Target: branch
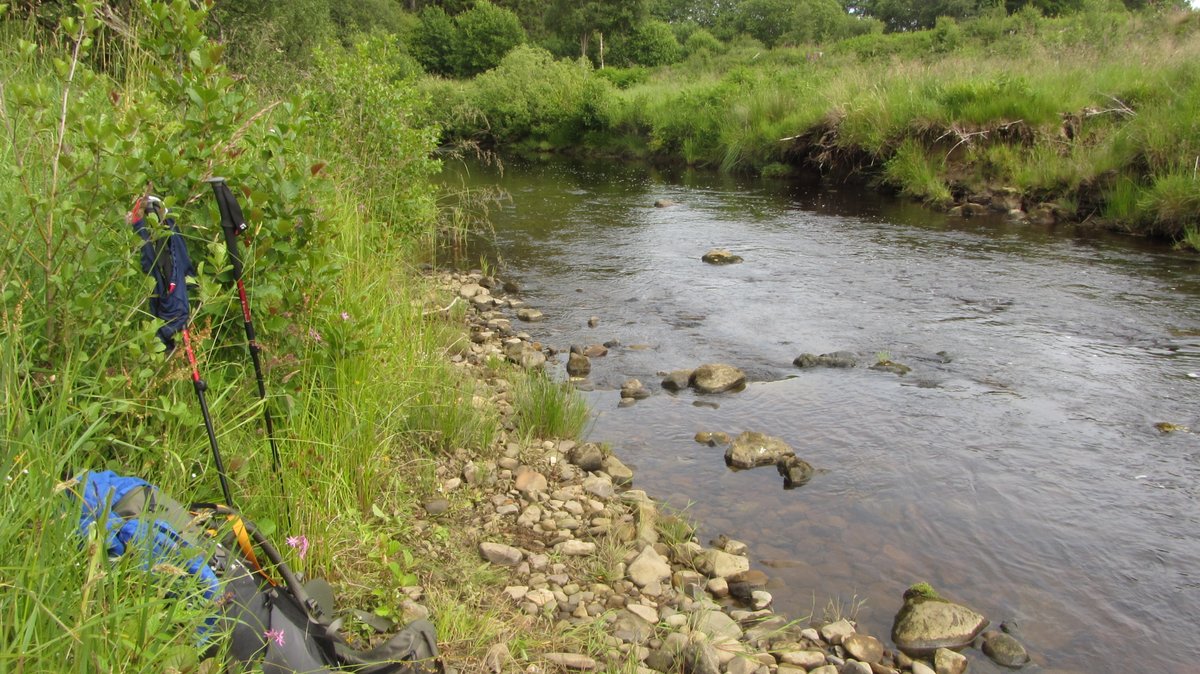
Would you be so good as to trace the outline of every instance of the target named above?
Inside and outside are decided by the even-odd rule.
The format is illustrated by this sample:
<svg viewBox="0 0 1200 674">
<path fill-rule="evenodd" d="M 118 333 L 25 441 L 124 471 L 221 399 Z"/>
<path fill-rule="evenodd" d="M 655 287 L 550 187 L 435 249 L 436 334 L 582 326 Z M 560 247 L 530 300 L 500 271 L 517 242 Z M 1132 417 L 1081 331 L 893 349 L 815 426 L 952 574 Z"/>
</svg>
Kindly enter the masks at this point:
<svg viewBox="0 0 1200 674">
<path fill-rule="evenodd" d="M 436 309 L 427 310 L 422 312 L 422 317 L 432 314 L 439 313 L 447 313 L 461 298 L 456 296 L 451 303 L 444 307 Z"/>
</svg>

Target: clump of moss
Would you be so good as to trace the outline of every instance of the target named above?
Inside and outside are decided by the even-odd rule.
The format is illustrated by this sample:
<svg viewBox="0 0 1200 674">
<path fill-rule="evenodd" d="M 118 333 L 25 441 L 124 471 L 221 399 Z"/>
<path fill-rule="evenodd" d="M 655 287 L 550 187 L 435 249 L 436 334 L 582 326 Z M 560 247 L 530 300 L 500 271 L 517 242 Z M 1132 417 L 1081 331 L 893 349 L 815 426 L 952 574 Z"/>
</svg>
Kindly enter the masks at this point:
<svg viewBox="0 0 1200 674">
<path fill-rule="evenodd" d="M 904 600 L 916 600 L 914 599 L 928 600 L 945 601 L 929 583 L 925 582 L 918 582 L 909 587 L 904 594 Z"/>
</svg>

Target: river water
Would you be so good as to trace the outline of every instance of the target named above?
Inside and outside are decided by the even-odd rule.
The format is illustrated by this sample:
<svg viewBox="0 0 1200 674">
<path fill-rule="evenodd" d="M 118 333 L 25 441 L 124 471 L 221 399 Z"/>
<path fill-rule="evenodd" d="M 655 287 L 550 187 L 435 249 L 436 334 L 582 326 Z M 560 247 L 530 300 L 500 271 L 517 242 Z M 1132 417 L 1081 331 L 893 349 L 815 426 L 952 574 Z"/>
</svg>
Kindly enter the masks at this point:
<svg viewBox="0 0 1200 674">
<path fill-rule="evenodd" d="M 861 629 L 886 639 L 906 586 L 927 580 L 944 595 L 999 621 L 1014 621 L 1041 672 L 1197 672 L 1200 605 L 1200 434 L 1158 431 L 1160 421 L 1200 429 L 1200 258 L 1126 237 L 1067 232 L 991 219 L 954 219 L 859 188 L 804 186 L 624 166 L 508 163 L 502 174 L 492 167 L 457 168 L 451 182 L 502 187 L 512 200 L 492 213 L 497 239 L 484 253 L 547 319 L 526 329 L 556 348 L 620 340 L 582 385 L 595 415 L 588 439 L 607 442 L 636 471 L 635 485 L 696 519 L 702 543 L 722 533 L 750 544 L 752 564 L 770 574 L 776 610 L 795 618 L 838 611 L 856 615 Z M 722 449 L 697 444 L 695 432 L 747 430 L 779 436 L 821 471 L 805 486 L 787 491 L 775 469 L 726 469 Z M 712 396 L 664 392 L 658 373 L 709 362 L 734 363 L 752 380 L 741 393 Z M 868 369 L 798 369 L 791 364 L 796 355 L 840 350 L 859 352 L 867 365 L 883 354 L 913 368 L 905 377 Z M 655 395 L 628 408 L 617 408 L 619 385 L 633 376 L 647 384 Z M 699 261 L 713 247 L 729 248 L 746 262 L 718 268 Z M 968 651 L 975 672 L 1000 671 L 978 652 Z M 671 199 L 679 205 L 655 209 L 656 199 Z"/>
</svg>

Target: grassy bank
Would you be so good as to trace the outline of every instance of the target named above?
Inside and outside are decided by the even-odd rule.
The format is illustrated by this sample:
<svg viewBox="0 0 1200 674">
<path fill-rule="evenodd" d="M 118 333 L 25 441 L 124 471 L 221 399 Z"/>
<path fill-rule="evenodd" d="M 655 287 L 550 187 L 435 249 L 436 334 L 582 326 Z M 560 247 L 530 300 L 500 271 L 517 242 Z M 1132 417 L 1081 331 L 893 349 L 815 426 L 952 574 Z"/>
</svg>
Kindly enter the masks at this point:
<svg viewBox="0 0 1200 674">
<path fill-rule="evenodd" d="M 1045 18 L 1033 11 L 985 16 L 960 24 L 945 18 L 929 31 L 867 35 L 807 48 L 766 48 L 742 42 L 717 51 L 701 50 L 680 64 L 652 70 L 593 70 L 586 64 L 557 61 L 529 46 L 510 53 L 498 68 L 466 82 L 427 80 L 424 84 L 452 135 L 480 140 L 519 151 L 563 151 L 649 157 L 723 169 L 773 175 L 815 171 L 840 178 L 859 175 L 898 192 L 942 207 L 989 195 L 1017 195 L 1019 205 L 1032 216 L 1048 220 L 1085 220 L 1196 245 L 1200 192 L 1196 169 L 1200 138 L 1193 115 L 1200 97 L 1200 18 L 1194 11 L 1131 13 L 1098 3 L 1094 9 L 1065 18 Z"/>
<path fill-rule="evenodd" d="M 188 671 L 197 664 L 195 629 L 208 609 L 167 595 L 186 590 L 144 570 L 135 558 L 111 564 L 97 534 L 81 545 L 71 477 L 86 469 L 112 469 L 147 479 L 183 501 L 219 501 L 216 476 L 181 349 L 166 356 L 145 303 L 152 287 L 137 266 L 138 240 L 123 219 L 135 195 L 162 195 L 178 221 L 198 269 L 192 303 L 195 344 L 236 504 L 277 541 L 304 534 L 312 547 L 305 558 L 285 548 L 298 569 L 334 580 L 345 603 L 382 615 L 400 616 L 406 585 L 462 582 L 443 576 L 458 567 L 422 557 L 409 523 L 416 508 L 436 490 L 435 460 L 452 452 L 489 455 L 503 432 L 490 405 L 473 405 L 476 380 L 447 361 L 464 337 L 456 315 L 433 311 L 450 300 L 415 273 L 435 248 L 440 219 L 428 178 L 439 166 L 431 158 L 437 134 L 407 73 L 375 45 L 320 51 L 312 71 L 271 98 L 222 64 L 223 46 L 207 37 L 204 9 L 184 0 L 112 6 L 80 1 L 51 26 L 45 15 L 0 15 L 0 382 L 0 671 Z M 222 174 L 236 190 L 251 224 L 246 280 L 259 332 L 284 466 L 282 476 L 273 472 L 216 209 L 203 179 Z M 469 586 L 431 601 L 442 634 L 479 628 L 462 620 L 476 613 Z M 450 657 L 469 655 L 471 644 L 456 644 Z M 518 438 L 535 433 L 532 426 L 512 429 Z"/>
</svg>

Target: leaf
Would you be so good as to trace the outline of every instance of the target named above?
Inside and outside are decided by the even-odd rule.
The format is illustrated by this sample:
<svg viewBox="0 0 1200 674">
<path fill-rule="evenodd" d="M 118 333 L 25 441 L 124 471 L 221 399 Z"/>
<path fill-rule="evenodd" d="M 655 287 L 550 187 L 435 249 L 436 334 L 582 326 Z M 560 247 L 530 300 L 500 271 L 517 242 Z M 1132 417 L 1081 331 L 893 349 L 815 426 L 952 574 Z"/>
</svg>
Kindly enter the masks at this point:
<svg viewBox="0 0 1200 674">
<path fill-rule="evenodd" d="M 372 504 L 371 507 L 372 513 L 377 517 L 384 520 L 388 519 L 385 513 L 379 507 L 377 504 Z"/>
</svg>

